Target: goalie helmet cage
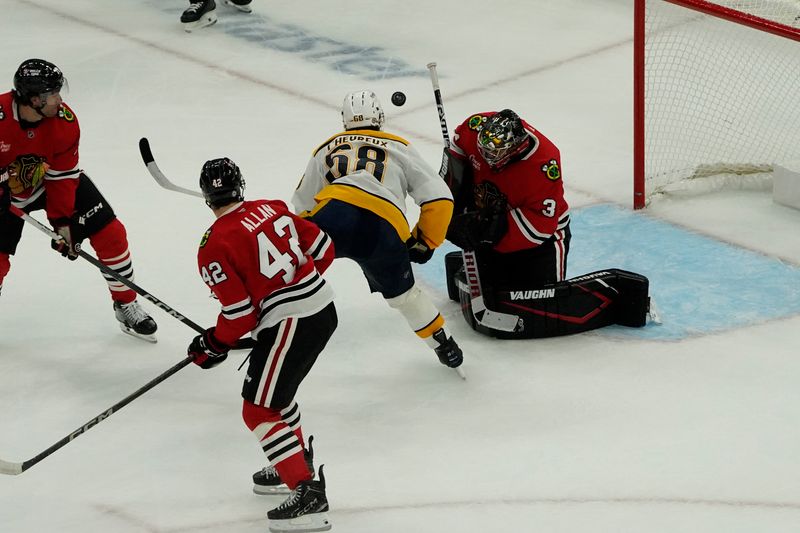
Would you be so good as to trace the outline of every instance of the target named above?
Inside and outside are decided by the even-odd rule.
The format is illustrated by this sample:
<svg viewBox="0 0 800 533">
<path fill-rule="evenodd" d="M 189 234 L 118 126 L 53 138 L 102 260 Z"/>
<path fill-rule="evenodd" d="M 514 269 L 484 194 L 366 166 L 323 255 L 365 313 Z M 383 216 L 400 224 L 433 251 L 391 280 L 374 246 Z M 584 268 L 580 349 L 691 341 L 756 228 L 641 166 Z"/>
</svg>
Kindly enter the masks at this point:
<svg viewBox="0 0 800 533">
<path fill-rule="evenodd" d="M 772 172 L 773 165 L 800 158 L 800 0 L 634 0 L 634 208 L 643 208 L 654 194 L 682 189 L 713 190 L 735 183 L 742 187 L 739 176 Z"/>
</svg>

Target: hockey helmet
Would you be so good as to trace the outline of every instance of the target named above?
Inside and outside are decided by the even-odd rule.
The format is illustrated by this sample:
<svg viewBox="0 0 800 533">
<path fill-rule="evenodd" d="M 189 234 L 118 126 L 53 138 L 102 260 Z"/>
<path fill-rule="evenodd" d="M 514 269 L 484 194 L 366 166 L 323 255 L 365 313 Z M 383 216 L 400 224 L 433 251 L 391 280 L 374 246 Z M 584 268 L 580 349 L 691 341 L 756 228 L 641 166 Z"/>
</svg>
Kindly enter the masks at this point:
<svg viewBox="0 0 800 533">
<path fill-rule="evenodd" d="M 342 118 L 345 131 L 349 130 L 363 128 L 375 128 L 379 130 L 382 128 L 384 121 L 384 113 L 380 102 L 377 96 L 374 92 L 365 90 L 349 93 L 345 98 L 342 107 Z"/>
<path fill-rule="evenodd" d="M 27 59 L 19 66 L 14 76 L 14 90 L 18 101 L 24 105 L 31 105 L 31 98 L 38 96 L 46 99 L 46 94 L 60 92 L 67 83 L 61 70 L 54 64 L 42 59 Z"/>
<path fill-rule="evenodd" d="M 218 208 L 235 202 L 244 200 L 245 181 L 238 166 L 228 158 L 220 158 L 207 161 L 203 166 L 199 181 L 200 187 L 207 205 L 212 208 Z"/>
<path fill-rule="evenodd" d="M 505 109 L 487 118 L 477 135 L 477 148 L 486 162 L 493 168 L 499 168 L 506 164 L 513 157 L 526 149 L 528 145 L 528 136 L 520 118 L 515 112 L 509 109 Z"/>
</svg>

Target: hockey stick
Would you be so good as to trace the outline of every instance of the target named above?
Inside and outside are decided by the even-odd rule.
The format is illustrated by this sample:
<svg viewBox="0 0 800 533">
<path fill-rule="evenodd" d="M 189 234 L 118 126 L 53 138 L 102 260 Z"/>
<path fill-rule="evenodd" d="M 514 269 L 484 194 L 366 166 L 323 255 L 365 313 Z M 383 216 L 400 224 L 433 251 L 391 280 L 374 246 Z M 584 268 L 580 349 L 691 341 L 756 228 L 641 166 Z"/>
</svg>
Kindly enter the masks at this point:
<svg viewBox="0 0 800 533">
<path fill-rule="evenodd" d="M 126 286 L 152 303 L 199 333 L 203 333 L 205 329 L 181 314 L 174 309 L 133 282 L 119 274 L 91 255 L 83 251 L 79 245 L 74 246 L 79 256 L 87 261 L 109 276 Z M 13 214 L 21 218 L 35 227 L 47 235 L 54 240 L 63 240 L 62 237 L 43 224 L 14 205 L 10 205 L 10 210 Z M 237 343 L 234 349 L 251 349 L 256 343 L 251 339 L 240 339 Z"/>
<path fill-rule="evenodd" d="M 88 421 L 51 446 L 34 457 L 20 463 L 9 462 L 0 459 L 0 474 L 11 475 L 18 475 L 27 470 L 61 448 L 99 424 L 116 412 L 167 379 L 192 362 L 192 357 L 187 357 L 139 389 Z"/>
<path fill-rule="evenodd" d="M 185 194 L 202 198 L 203 196 L 200 192 L 175 185 L 165 176 L 158 166 L 154 159 L 149 143 L 148 139 L 143 137 L 139 142 L 139 148 L 141 156 L 150 174 L 159 185 L 166 189 Z"/>
<path fill-rule="evenodd" d="M 486 307 L 483 297 L 477 265 L 476 257 L 474 251 L 462 250 L 462 254 L 467 282 L 470 287 L 472 312 L 476 322 L 486 327 L 509 332 L 515 331 L 520 318 L 515 315 L 490 310 Z M 450 149 L 450 140 L 447 125 L 435 61 L 426 65 L 429 70 L 440 122 L 445 148 Z M 447 171 L 447 156 L 445 152 L 440 170 L 440 176 L 444 178 Z"/>
</svg>

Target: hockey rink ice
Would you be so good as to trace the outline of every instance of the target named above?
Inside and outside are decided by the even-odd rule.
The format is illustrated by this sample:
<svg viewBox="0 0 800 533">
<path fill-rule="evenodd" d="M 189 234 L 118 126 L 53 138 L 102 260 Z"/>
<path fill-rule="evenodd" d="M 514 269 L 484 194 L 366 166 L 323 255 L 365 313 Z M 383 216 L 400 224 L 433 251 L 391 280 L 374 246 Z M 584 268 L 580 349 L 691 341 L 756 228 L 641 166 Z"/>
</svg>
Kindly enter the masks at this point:
<svg viewBox="0 0 800 533">
<path fill-rule="evenodd" d="M 196 245 L 214 217 L 201 200 L 162 189 L 150 178 L 138 154 L 138 139 L 147 136 L 160 168 L 176 183 L 193 189 L 204 161 L 225 155 L 240 164 L 250 198 L 290 198 L 313 149 L 341 128 L 338 105 L 349 90 L 375 89 L 386 109 L 386 130 L 409 139 L 437 170 L 443 145 L 426 64 L 436 60 L 450 130 L 472 113 L 510 107 L 560 146 L 566 191 L 574 216 L 569 277 L 616 266 L 648 275 L 665 324 L 633 331 L 617 327 L 564 338 L 501 342 L 472 332 L 443 288 L 441 251 L 417 273 L 464 350 L 466 383 L 448 370 L 367 285 L 356 265 L 340 260 L 326 274 L 338 296 L 339 329 L 298 393 L 306 436 L 313 433 L 317 465 L 324 464 L 333 530 L 342 533 L 485 533 L 489 532 L 626 533 L 751 533 L 800 531 L 800 242 L 800 212 L 774 204 L 769 193 L 734 191 L 693 198 L 659 199 L 643 212 L 632 212 L 632 2 L 625 0 L 462 0 L 254 2 L 251 16 L 217 2 L 218 24 L 187 35 L 178 23 L 184 0 L 0 0 L 4 52 L 0 57 L 0 89 L 10 90 L 14 71 L 22 60 L 37 56 L 58 64 L 70 82 L 65 100 L 76 112 L 82 129 L 81 162 L 127 227 L 137 283 L 195 322 L 210 326 L 219 310 L 196 271 Z M 266 513 L 284 498 L 253 495 L 250 474 L 264 466 L 264 455 L 240 418 L 243 352 L 232 352 L 226 363 L 208 372 L 191 365 L 20 476 L 0 476 L 0 533 L 266 533 Z M 158 344 L 149 344 L 120 333 L 103 278 L 87 261 L 67 262 L 51 251 L 46 237 L 28 225 L 0 298 L 0 460 L 28 460 L 184 358 L 194 331 L 147 302 L 143 303 L 159 324 Z M 389 96 L 399 89 L 408 96 L 404 107 L 393 107 Z"/>
</svg>

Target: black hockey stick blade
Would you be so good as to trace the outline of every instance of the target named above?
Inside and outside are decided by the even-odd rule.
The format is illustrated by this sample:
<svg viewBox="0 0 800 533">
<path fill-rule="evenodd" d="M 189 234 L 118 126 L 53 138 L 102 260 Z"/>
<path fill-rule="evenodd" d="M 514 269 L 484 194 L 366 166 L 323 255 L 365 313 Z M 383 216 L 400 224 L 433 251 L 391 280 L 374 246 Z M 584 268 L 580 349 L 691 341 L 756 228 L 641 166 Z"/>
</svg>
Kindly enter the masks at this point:
<svg viewBox="0 0 800 533">
<path fill-rule="evenodd" d="M 166 189 L 201 198 L 204 197 L 200 192 L 182 187 L 174 184 L 165 176 L 158 166 L 154 159 L 148 139 L 143 137 L 139 142 L 139 148 L 141 157 L 149 172 L 156 182 L 161 186 Z"/>
</svg>

